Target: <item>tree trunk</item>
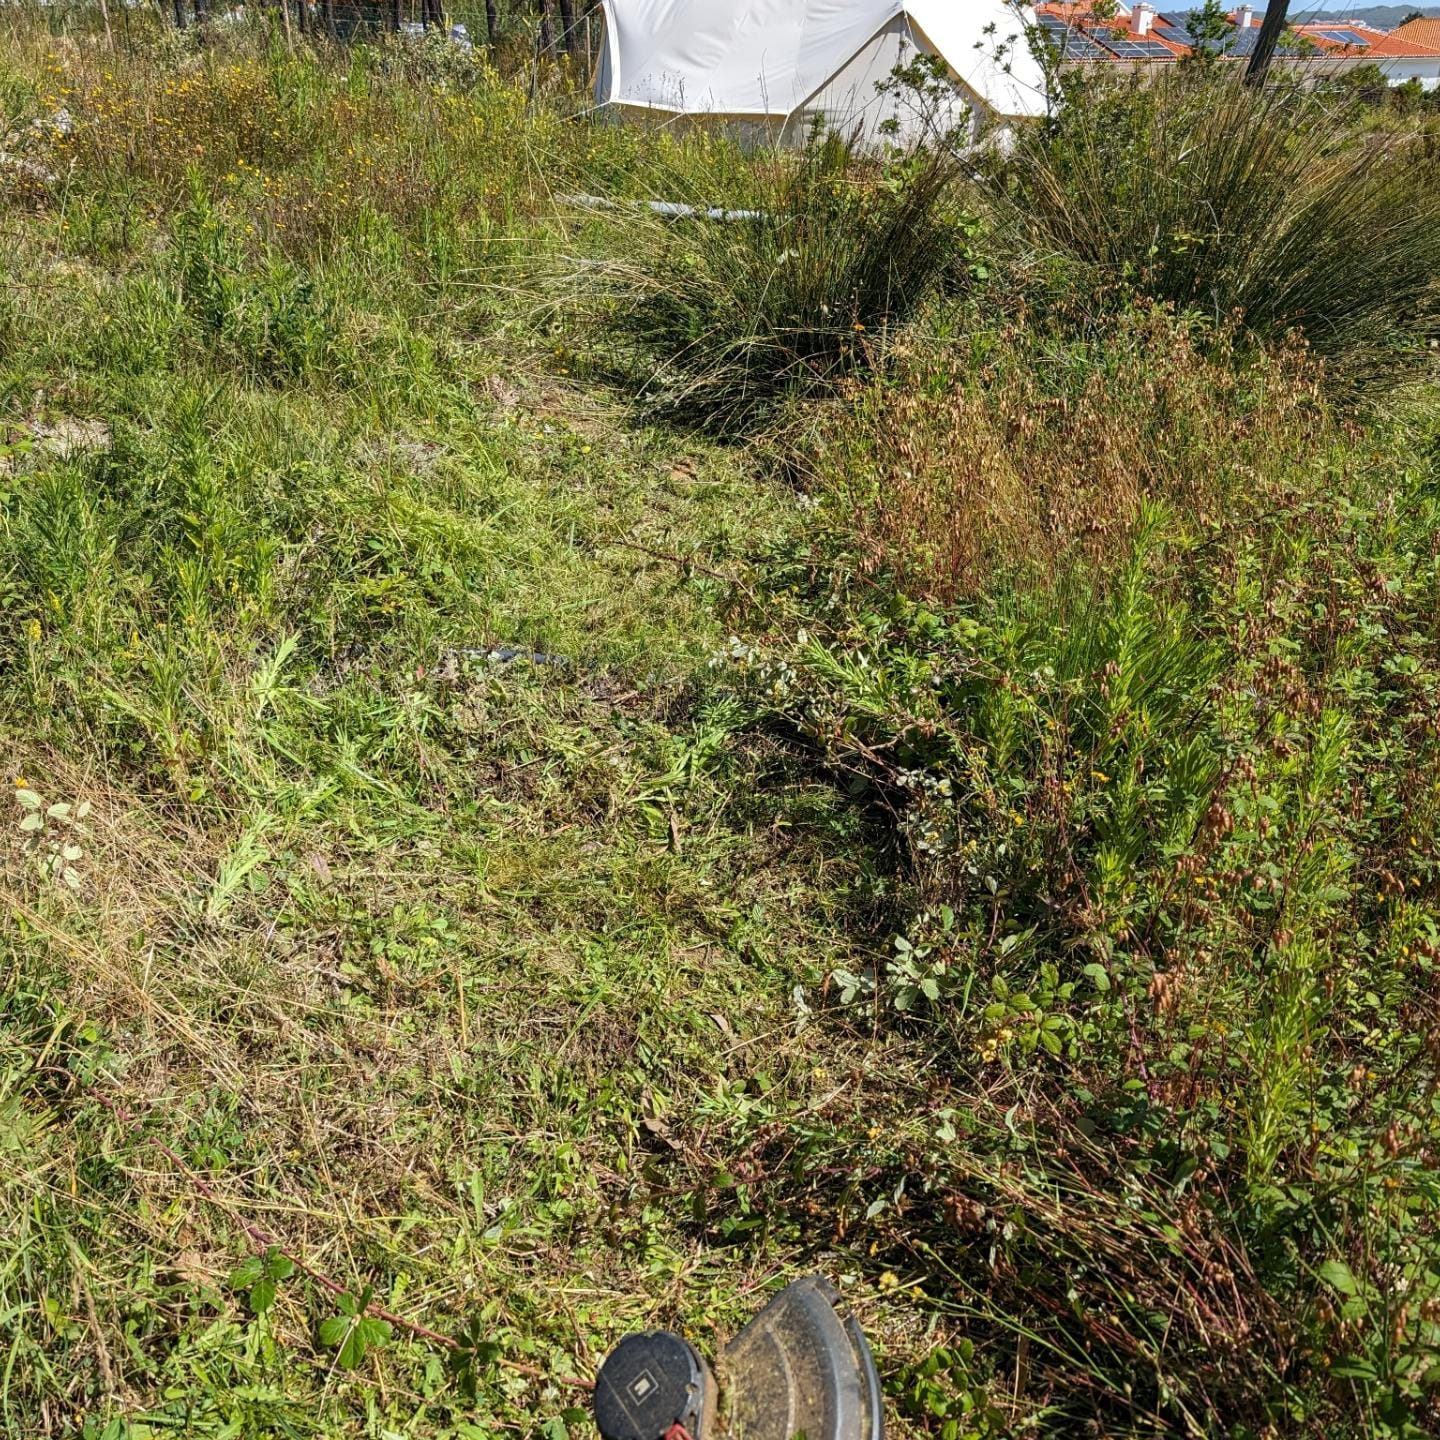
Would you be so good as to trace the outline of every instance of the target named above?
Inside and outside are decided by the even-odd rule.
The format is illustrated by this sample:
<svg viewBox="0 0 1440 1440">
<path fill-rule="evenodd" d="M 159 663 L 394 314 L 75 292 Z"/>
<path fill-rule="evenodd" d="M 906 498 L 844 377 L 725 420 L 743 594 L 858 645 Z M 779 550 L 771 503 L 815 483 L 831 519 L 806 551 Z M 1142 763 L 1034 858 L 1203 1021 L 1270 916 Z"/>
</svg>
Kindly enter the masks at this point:
<svg viewBox="0 0 1440 1440">
<path fill-rule="evenodd" d="M 563 53 L 571 54 L 575 41 L 575 17 L 573 0 L 557 0 L 560 24 L 560 48 Z"/>
<path fill-rule="evenodd" d="M 550 57 L 554 52 L 554 34 L 551 15 L 551 5 L 550 0 L 539 0 L 540 6 L 540 17 L 539 44 L 541 53 Z"/>
<path fill-rule="evenodd" d="M 499 24 L 496 0 L 486 0 L 485 7 L 487 34 L 489 46 L 493 50 L 497 43 L 499 31 Z"/>
<path fill-rule="evenodd" d="M 334 0 L 322 0 L 322 14 L 326 35 L 332 41 L 338 40 L 334 6 Z"/>
<path fill-rule="evenodd" d="M 175 23 L 177 28 L 182 29 L 186 28 L 187 22 L 187 17 L 184 0 L 173 0 L 173 7 Z"/>
<path fill-rule="evenodd" d="M 1268 74 L 1277 44 L 1287 26 L 1289 0 L 1269 0 L 1263 19 L 1258 38 L 1246 72 L 1245 83 L 1252 86 L 1259 86 L 1264 84 Z"/>
<path fill-rule="evenodd" d="M 390 27 L 392 31 L 398 33 L 402 27 L 404 16 L 404 0 L 392 0 L 390 11 Z"/>
</svg>

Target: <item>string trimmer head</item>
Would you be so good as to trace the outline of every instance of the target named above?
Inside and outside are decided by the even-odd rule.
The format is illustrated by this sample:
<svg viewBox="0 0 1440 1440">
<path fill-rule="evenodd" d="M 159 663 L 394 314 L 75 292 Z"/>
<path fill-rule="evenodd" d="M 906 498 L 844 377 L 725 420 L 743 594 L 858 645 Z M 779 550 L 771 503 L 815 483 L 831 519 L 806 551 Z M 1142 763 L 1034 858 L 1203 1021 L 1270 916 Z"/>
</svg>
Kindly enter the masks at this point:
<svg viewBox="0 0 1440 1440">
<path fill-rule="evenodd" d="M 627 1336 L 604 1362 L 596 1383 L 594 1412 L 603 1440 L 843 1440 L 884 1440 L 883 1409 L 874 1362 L 859 1325 L 853 1318 L 842 1321 L 836 1311 L 837 1291 L 817 1276 L 792 1283 L 748 1324 L 718 1356 L 719 1386 L 703 1358 L 687 1340 L 665 1331 Z"/>
</svg>

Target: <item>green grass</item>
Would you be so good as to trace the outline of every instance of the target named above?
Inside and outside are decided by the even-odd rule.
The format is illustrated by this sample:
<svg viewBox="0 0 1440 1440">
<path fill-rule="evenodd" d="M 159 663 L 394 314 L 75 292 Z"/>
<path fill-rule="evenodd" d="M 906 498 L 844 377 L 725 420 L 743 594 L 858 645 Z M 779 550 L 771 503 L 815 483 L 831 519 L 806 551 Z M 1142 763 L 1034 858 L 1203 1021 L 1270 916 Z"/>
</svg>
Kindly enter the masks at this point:
<svg viewBox="0 0 1440 1440">
<path fill-rule="evenodd" d="M 1433 1432 L 1440 1347 L 1435 1135 L 1437 445 L 1427 389 L 1393 390 L 1388 410 L 1341 410 L 1298 339 L 1255 345 L 1231 327 L 1098 291 L 1016 239 L 983 187 L 820 150 L 794 168 L 701 140 L 571 120 L 563 76 L 529 87 L 442 51 L 287 52 L 275 33 L 243 31 L 194 54 L 154 34 L 118 51 L 20 19 L 0 57 L 0 184 L 0 763 L 13 796 L 0 820 L 0 1432 L 39 1436 L 456 1438 L 588 1434 L 583 1382 L 627 1329 L 682 1326 L 710 1353 L 788 1276 L 817 1268 L 838 1281 L 877 1345 L 894 1435 L 1421 1435 Z M 785 195 L 816 243 L 793 258 L 783 230 L 667 229 L 631 212 L 577 213 L 566 194 L 645 197 L 660 174 L 707 202 Z M 869 221 L 922 211 L 925 273 L 901 295 Z M 649 308 L 638 340 L 599 277 L 638 276 Z M 832 279 L 868 319 L 815 320 Z M 64 102 L 73 131 L 35 126 Z"/>
<path fill-rule="evenodd" d="M 793 993 L 847 948 L 838 916 L 865 870 L 842 849 L 857 825 L 825 785 L 790 776 L 775 746 L 737 739 L 746 718 L 707 684 L 707 659 L 725 643 L 745 553 L 796 513 L 784 491 L 756 485 L 733 456 L 633 427 L 614 400 L 575 385 L 539 340 L 512 331 L 490 283 L 487 221 L 398 211 L 290 250 L 253 242 L 254 214 L 207 175 L 140 174 L 131 232 L 115 218 L 132 181 L 105 168 L 71 181 L 61 205 L 26 194 L 5 210 L 3 530 L 5 766 L 51 804 L 89 805 L 85 818 L 22 832 L 26 807 L 7 801 L 4 1089 L 3 1429 L 20 1434 L 477 1435 L 555 1426 L 581 1396 L 547 1377 L 583 1373 L 628 1325 L 734 1326 L 803 1246 L 755 1243 L 742 1180 L 754 1114 L 859 1102 L 829 1076 L 833 1044 L 797 1036 Z M 282 1278 L 272 1306 L 253 1303 L 250 1223 L 309 1265 L 446 1335 L 476 1322 L 519 1370 L 482 1366 L 477 1401 L 444 1367 L 446 1351 L 400 1332 L 350 1374 L 322 1338 L 336 1300 L 303 1276 Z M 401 221 L 450 237 L 454 270 L 402 243 Z M 74 889 L 41 871 L 55 838 L 76 848 Z M 348 77 L 313 67 L 298 83 L 335 102 Z"/>
</svg>

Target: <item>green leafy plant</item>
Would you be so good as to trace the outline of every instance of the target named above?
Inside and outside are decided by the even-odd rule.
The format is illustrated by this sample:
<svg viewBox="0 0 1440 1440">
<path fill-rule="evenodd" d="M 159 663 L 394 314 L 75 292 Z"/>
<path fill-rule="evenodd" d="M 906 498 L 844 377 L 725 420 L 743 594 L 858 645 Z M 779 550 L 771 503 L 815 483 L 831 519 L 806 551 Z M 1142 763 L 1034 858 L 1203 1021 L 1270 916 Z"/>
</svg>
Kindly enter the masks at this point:
<svg viewBox="0 0 1440 1440">
<path fill-rule="evenodd" d="M 342 1369 L 357 1369 L 370 1351 L 383 1349 L 391 1340 L 392 1328 L 389 1322 L 370 1315 L 368 1311 L 373 1292 L 368 1286 L 359 1292 L 342 1295 L 337 1300 L 338 1314 L 322 1322 L 318 1331 L 321 1344 L 338 1351 L 337 1360 Z"/>
<path fill-rule="evenodd" d="M 15 787 L 14 795 L 21 812 L 18 828 L 27 849 L 46 879 L 58 881 L 75 891 L 82 885 L 82 874 L 78 866 L 84 855 L 80 827 L 91 811 L 90 801 L 83 800 L 75 804 L 63 801 L 46 804 L 40 794 L 24 785 Z"/>
<path fill-rule="evenodd" d="M 190 173 L 190 204 L 177 218 L 175 229 L 175 263 L 181 298 L 206 343 L 221 344 L 258 377 L 269 379 L 302 375 L 314 368 L 331 344 L 330 321 L 312 280 L 277 254 L 268 254 L 260 267 L 252 265 L 211 200 L 202 176 Z"/>
<path fill-rule="evenodd" d="M 272 1308 L 276 1299 L 279 1285 L 293 1276 L 297 1268 L 292 1260 L 273 1246 L 263 1255 L 250 1257 L 232 1271 L 228 1279 L 228 1286 L 233 1291 L 244 1291 L 250 1311 L 257 1316 L 263 1314 Z"/>
<path fill-rule="evenodd" d="M 893 1387 L 899 1410 L 925 1433 L 941 1440 L 983 1440 L 1006 1433 L 1005 1415 L 993 1401 L 988 1384 L 977 1379 L 978 1359 L 975 1345 L 967 1339 L 952 1345 L 936 1345 L 918 1364 L 903 1366 Z"/>
</svg>

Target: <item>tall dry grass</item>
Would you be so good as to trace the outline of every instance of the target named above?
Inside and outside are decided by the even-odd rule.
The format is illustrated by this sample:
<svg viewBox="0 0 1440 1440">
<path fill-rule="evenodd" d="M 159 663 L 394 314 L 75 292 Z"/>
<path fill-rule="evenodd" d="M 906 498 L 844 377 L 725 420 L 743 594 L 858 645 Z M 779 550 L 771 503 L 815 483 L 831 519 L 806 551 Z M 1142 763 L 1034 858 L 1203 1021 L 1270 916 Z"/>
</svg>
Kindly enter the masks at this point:
<svg viewBox="0 0 1440 1440">
<path fill-rule="evenodd" d="M 1107 566 L 1128 551 L 1145 500 L 1159 499 L 1201 516 L 1219 514 L 1239 496 L 1254 497 L 1270 478 L 1325 449 L 1332 425 L 1319 405 L 1322 372 L 1301 348 L 1242 361 L 1227 340 L 1158 306 L 1141 306 L 1078 336 L 1032 322 L 945 345 L 916 345 L 900 356 L 886 382 L 853 386 L 846 398 L 803 417 L 790 436 L 801 472 L 854 538 L 859 574 L 929 600 L 948 601 L 993 590 L 1002 575 L 1021 584 L 1050 583 L 1080 560 Z"/>
</svg>

